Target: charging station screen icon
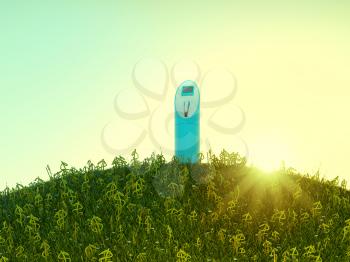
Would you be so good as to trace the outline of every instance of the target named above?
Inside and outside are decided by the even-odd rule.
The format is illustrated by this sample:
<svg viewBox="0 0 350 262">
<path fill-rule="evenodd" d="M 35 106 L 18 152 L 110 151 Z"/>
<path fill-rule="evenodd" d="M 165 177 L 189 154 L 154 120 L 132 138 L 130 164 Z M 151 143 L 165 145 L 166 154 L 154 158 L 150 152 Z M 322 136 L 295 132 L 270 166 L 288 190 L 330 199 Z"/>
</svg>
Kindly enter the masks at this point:
<svg viewBox="0 0 350 262">
<path fill-rule="evenodd" d="M 181 94 L 183 96 L 193 96 L 193 86 L 183 86 Z"/>
</svg>

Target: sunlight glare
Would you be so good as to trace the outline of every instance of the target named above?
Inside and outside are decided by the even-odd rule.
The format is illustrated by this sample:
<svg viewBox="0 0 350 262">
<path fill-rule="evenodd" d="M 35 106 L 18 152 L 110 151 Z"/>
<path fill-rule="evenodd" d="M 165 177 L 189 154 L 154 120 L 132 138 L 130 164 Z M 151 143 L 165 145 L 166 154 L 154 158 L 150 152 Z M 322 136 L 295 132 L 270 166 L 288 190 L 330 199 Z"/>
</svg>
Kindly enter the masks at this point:
<svg viewBox="0 0 350 262">
<path fill-rule="evenodd" d="M 255 144 L 256 145 L 251 145 L 251 164 L 256 167 L 266 172 L 266 174 L 271 174 L 271 172 L 279 170 L 283 164 L 284 161 L 288 160 L 288 150 L 284 147 L 283 143 L 281 143 L 272 138 L 270 139 L 265 139 L 265 140 Z"/>
</svg>

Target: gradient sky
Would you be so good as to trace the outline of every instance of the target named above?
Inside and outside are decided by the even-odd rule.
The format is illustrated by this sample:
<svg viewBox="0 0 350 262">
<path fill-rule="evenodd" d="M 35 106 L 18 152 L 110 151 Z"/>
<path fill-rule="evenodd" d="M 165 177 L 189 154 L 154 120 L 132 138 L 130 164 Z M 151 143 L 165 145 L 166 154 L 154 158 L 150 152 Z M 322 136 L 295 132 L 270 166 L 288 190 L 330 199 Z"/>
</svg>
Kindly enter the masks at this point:
<svg viewBox="0 0 350 262">
<path fill-rule="evenodd" d="M 350 30 L 349 1 L 267 1 L 214 1 L 210 4 L 203 1 L 189 1 L 167 3 L 159 1 L 0 1 L 0 86 L 1 92 L 0 113 L 0 190 L 7 185 L 11 187 L 18 183 L 26 184 L 38 177 L 47 178 L 45 167 L 48 163 L 54 171 L 58 171 L 60 160 L 64 161 L 76 167 L 82 167 L 90 158 L 94 163 L 103 158 L 110 163 L 114 156 L 107 152 L 101 144 L 101 129 L 116 116 L 112 100 L 121 89 L 132 86 L 131 71 L 136 62 L 145 55 L 162 59 L 169 67 L 182 58 L 195 60 L 204 71 L 220 64 L 230 69 L 237 77 L 238 91 L 234 101 L 245 111 L 247 122 L 240 133 L 249 147 L 252 163 L 265 168 L 277 167 L 281 160 L 303 172 L 314 173 L 319 167 L 322 175 L 331 178 L 338 176 L 350 180 L 347 158 L 350 154 L 350 125 L 348 115 L 350 111 Z M 216 148 L 225 148 L 231 143 L 223 138 L 215 141 Z M 140 150 L 148 149 L 150 145 L 144 145 Z"/>
</svg>

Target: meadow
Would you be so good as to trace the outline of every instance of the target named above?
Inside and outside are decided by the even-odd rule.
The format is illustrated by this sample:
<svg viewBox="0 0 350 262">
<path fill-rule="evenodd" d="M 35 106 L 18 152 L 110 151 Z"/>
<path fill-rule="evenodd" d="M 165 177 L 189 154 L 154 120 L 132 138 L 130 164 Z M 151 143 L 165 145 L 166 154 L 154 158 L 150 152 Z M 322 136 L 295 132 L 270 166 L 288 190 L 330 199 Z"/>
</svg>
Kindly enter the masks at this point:
<svg viewBox="0 0 350 262">
<path fill-rule="evenodd" d="M 175 158 L 167 162 L 162 154 L 154 154 L 140 161 L 136 150 L 132 153 L 129 163 L 123 156 L 116 156 L 109 168 L 104 159 L 95 164 L 90 161 L 82 168 L 77 169 L 62 162 L 59 171 L 54 173 L 47 167 L 50 179 L 46 182 L 38 178 L 27 186 L 17 184 L 16 188 L 7 188 L 0 193 L 0 261 L 168 261 L 350 261 L 350 193 L 347 189 L 345 180 L 321 178 L 319 173 L 311 174 L 300 174 L 292 168 L 281 167 L 278 171 L 268 173 L 248 165 L 245 158 L 236 153 L 230 153 L 224 150 L 218 156 L 209 151 L 205 156 L 201 154 L 201 164 L 182 164 Z"/>
</svg>

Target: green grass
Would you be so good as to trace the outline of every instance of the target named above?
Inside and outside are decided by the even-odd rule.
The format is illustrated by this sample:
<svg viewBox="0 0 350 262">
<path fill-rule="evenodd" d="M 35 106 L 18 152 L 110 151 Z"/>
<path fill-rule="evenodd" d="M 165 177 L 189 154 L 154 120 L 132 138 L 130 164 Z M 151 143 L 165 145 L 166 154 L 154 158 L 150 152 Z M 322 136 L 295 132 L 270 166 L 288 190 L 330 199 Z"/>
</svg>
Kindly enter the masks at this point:
<svg viewBox="0 0 350 262">
<path fill-rule="evenodd" d="M 85 167 L 78 170 L 62 162 L 60 171 L 53 175 L 48 167 L 49 181 L 37 179 L 28 186 L 18 185 L 13 189 L 6 188 L 0 195 L 0 261 L 278 261 L 350 261 L 350 192 L 346 190 L 346 182 L 339 183 L 338 178 L 328 181 L 318 175 L 301 175 L 292 169 L 282 169 L 270 174 L 246 165 L 246 160 L 237 154 L 224 151 L 218 156 L 207 153 L 207 163 L 192 165 L 178 163 L 176 158 L 167 163 L 162 155 L 154 155 L 141 161 L 134 150 L 130 164 L 121 155 L 114 159 L 110 169 L 102 159 L 96 166 L 89 161 Z"/>
</svg>

